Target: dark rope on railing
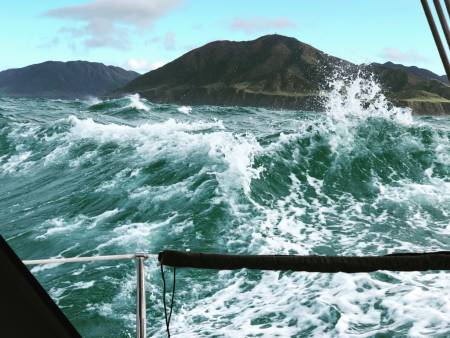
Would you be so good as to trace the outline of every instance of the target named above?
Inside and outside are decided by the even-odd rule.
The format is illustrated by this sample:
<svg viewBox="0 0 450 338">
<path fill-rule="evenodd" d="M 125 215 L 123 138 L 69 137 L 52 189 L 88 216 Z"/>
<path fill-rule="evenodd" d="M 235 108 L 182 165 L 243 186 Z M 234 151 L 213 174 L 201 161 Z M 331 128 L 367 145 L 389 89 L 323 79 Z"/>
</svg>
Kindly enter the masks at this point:
<svg viewBox="0 0 450 338">
<path fill-rule="evenodd" d="M 170 335 L 169 327 L 173 304 L 173 298 L 175 291 L 175 268 L 193 268 L 223 270 L 248 269 L 288 271 L 321 272 L 328 273 L 344 272 L 349 273 L 372 272 L 379 270 L 405 271 L 450 270 L 450 251 L 443 251 L 427 253 L 396 253 L 383 256 L 316 256 L 282 255 L 235 255 L 200 253 L 166 250 L 159 253 L 158 257 L 161 267 L 163 282 L 163 298 L 168 338 Z M 164 264 L 174 268 L 174 279 L 170 315 L 167 317 L 165 298 L 165 292 L 166 288 L 163 268 Z"/>
<path fill-rule="evenodd" d="M 170 338 L 170 322 L 172 314 L 173 307 L 174 301 L 175 288 L 176 278 L 176 269 L 177 268 L 173 267 L 173 283 L 171 299 L 169 315 L 167 314 L 166 297 L 166 284 L 164 271 L 163 264 L 160 265 L 163 284 L 163 302 L 164 312 L 166 327 L 167 336 Z"/>
<path fill-rule="evenodd" d="M 225 270 L 246 269 L 291 271 L 320 272 L 328 273 L 343 272 L 352 273 L 365 272 L 371 272 L 379 270 L 406 271 L 450 270 L 450 252 L 446 251 L 427 253 L 404 253 L 381 256 L 318 256 L 272 255 L 231 255 L 187 252 L 166 250 L 159 253 L 158 258 L 161 265 L 182 268 L 195 268 Z"/>
</svg>

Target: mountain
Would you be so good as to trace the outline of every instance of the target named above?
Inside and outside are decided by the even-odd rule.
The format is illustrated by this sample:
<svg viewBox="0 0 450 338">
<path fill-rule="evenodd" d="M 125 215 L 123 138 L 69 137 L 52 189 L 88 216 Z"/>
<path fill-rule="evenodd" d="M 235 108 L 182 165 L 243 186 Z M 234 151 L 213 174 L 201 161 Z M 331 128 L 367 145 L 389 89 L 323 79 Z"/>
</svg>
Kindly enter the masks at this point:
<svg viewBox="0 0 450 338">
<path fill-rule="evenodd" d="M 160 68 L 145 74 L 132 81 L 123 88 L 120 92 L 138 92 L 143 96 L 158 102 L 174 102 L 192 104 L 238 105 L 264 106 L 292 108 L 301 106 L 307 109 L 314 109 L 318 104 L 318 95 L 321 88 L 326 83 L 324 74 L 329 74 L 335 66 L 346 67 L 353 66 L 348 62 L 331 56 L 293 38 L 277 35 L 267 35 L 252 41 L 215 41 L 193 50 Z"/>
<path fill-rule="evenodd" d="M 427 80 L 435 80 L 448 83 L 448 78 L 444 75 L 438 75 L 426 69 L 421 68 L 414 66 L 405 66 L 401 64 L 396 64 L 392 62 L 386 62 L 386 63 L 379 65 L 383 67 L 391 69 L 402 70 L 408 73 L 411 78 L 410 81 L 418 81 L 426 79 Z"/>
<path fill-rule="evenodd" d="M 136 78 L 139 74 L 135 72 L 125 70 L 121 68 L 112 66 L 107 66 L 101 63 L 81 61 L 60 62 L 56 61 L 49 61 L 21 68 L 15 69 L 11 69 L 0 72 L 0 95 L 28 97 L 37 97 L 70 99 L 81 98 L 89 96 L 99 96 L 123 86 L 130 81 Z"/>
<path fill-rule="evenodd" d="M 356 74 L 358 70 L 367 69 L 376 74 L 386 91 L 386 95 L 396 104 L 412 107 L 416 113 L 450 113 L 450 88 L 444 78 L 424 69 L 399 65 L 391 63 L 360 66 L 327 54 L 294 38 L 274 34 L 264 36 L 251 41 L 215 41 L 193 50 L 160 68 L 139 76 L 114 94 L 137 93 L 153 101 L 184 104 L 241 105 L 312 110 L 320 110 L 323 102 L 318 92 L 327 88 L 327 79 L 337 67 L 351 74 Z"/>
<path fill-rule="evenodd" d="M 413 112 L 420 114 L 450 114 L 450 88 L 446 76 L 440 76 L 428 70 L 415 67 L 409 67 L 388 62 L 384 64 L 379 64 L 373 63 L 368 67 L 378 78 L 383 85 L 386 96 L 394 103 L 401 106 L 407 106 L 413 109 Z"/>
</svg>

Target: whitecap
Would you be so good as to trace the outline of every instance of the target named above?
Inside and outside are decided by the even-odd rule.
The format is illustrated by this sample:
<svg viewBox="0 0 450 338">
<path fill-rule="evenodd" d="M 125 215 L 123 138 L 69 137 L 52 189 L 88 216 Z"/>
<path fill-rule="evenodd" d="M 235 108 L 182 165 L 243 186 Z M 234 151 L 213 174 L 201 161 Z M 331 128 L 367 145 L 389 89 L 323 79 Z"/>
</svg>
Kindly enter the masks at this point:
<svg viewBox="0 0 450 338">
<path fill-rule="evenodd" d="M 192 107 L 190 106 L 182 106 L 177 108 L 178 112 L 188 115 L 190 115 L 191 111 L 192 111 Z"/>
<path fill-rule="evenodd" d="M 133 108 L 140 110 L 146 111 L 146 112 L 150 111 L 150 109 L 144 102 L 140 97 L 140 95 L 136 93 L 137 94 L 134 94 L 126 96 L 126 98 L 128 98 L 130 102 L 128 106 L 128 107 Z"/>
</svg>

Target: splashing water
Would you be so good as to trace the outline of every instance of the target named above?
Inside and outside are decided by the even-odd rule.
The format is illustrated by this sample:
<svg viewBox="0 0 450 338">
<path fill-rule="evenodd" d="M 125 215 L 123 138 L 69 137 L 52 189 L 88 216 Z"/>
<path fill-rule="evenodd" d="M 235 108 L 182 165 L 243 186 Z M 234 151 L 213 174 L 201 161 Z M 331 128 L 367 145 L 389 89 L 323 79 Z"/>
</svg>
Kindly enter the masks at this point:
<svg viewBox="0 0 450 338">
<path fill-rule="evenodd" d="M 181 113 L 188 115 L 191 113 L 192 109 L 192 107 L 188 106 L 182 106 L 176 109 Z"/>
<path fill-rule="evenodd" d="M 40 101 L 28 99 L 0 99 L 0 210 L 1 232 L 22 258 L 34 258 L 125 253 L 138 251 L 157 252 L 163 249 L 259 254 L 380 255 L 393 252 L 447 250 L 450 240 L 450 119 L 429 117 L 412 118 L 411 111 L 389 105 L 376 82 L 367 77 L 359 76 L 353 79 L 335 79 L 327 97 L 326 114 L 247 108 L 193 107 L 188 114 L 178 106 L 152 104 L 135 95 L 108 101 Z M 234 337 L 238 336 L 289 337 L 442 337 L 450 334 L 448 279 L 447 273 L 405 273 L 335 274 L 184 270 L 177 271 L 177 289 L 171 332 L 177 337 Z M 33 268 L 33 272 L 85 337 L 129 337 L 134 335 L 134 264 L 109 262 L 74 265 L 51 265 Z M 152 336 L 165 337 L 161 297 L 161 281 L 156 262 L 148 262 L 147 277 L 149 331 Z"/>
<path fill-rule="evenodd" d="M 134 94 L 132 95 L 126 96 L 129 98 L 130 102 L 131 103 L 127 106 L 130 108 L 134 108 L 139 110 L 148 111 L 151 109 L 141 100 L 139 94 Z"/>
<path fill-rule="evenodd" d="M 326 96 L 327 97 L 325 108 L 332 131 L 335 135 L 332 139 L 332 148 L 334 152 L 336 145 L 343 142 L 349 144 L 353 144 L 353 134 L 354 128 L 363 121 L 372 118 L 377 118 L 396 121 L 397 123 L 407 125 L 413 122 L 410 108 L 401 108 L 393 106 L 386 98 L 382 92 L 380 84 L 374 80 L 373 76 L 364 76 L 360 73 L 353 79 L 344 78 L 339 72 L 333 78 L 330 82 L 331 90 Z"/>
</svg>

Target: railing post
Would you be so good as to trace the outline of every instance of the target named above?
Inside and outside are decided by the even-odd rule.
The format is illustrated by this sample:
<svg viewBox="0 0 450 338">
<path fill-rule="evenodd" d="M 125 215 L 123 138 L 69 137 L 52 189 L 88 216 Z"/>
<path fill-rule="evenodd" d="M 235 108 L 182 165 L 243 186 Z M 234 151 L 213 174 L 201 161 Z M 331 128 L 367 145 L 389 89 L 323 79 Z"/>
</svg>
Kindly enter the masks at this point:
<svg viewBox="0 0 450 338">
<path fill-rule="evenodd" d="M 146 338 L 146 306 L 145 287 L 144 283 L 145 279 L 144 266 L 144 262 L 149 256 L 143 253 L 137 253 L 135 256 L 136 261 L 137 275 L 137 299 L 136 322 L 136 338 Z"/>
</svg>

